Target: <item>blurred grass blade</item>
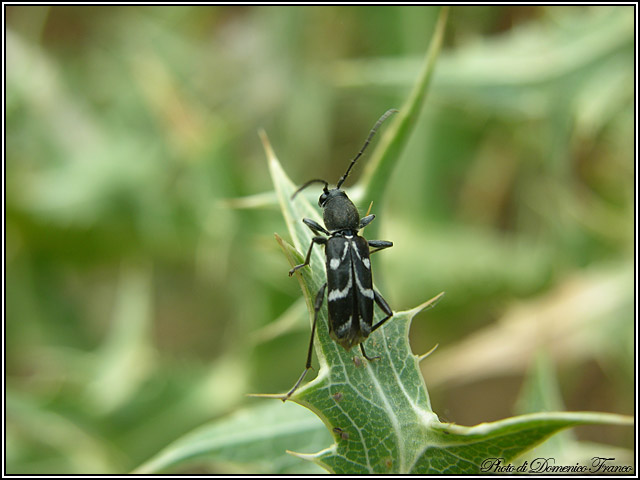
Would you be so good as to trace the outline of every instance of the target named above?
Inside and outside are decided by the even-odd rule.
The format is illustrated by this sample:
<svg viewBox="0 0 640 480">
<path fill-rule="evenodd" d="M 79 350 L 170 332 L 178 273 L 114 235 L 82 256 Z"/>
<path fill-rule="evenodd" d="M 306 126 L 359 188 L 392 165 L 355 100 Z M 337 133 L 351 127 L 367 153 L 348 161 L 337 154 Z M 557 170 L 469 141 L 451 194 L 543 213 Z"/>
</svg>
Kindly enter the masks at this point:
<svg viewBox="0 0 640 480">
<path fill-rule="evenodd" d="M 557 87 L 575 97 L 575 107 L 579 108 L 582 101 L 590 104 L 587 121 L 601 125 L 610 120 L 612 111 L 628 102 L 622 98 L 632 96 L 634 40 L 634 10 L 632 6 L 618 6 L 587 9 L 547 9 L 546 13 L 555 15 L 553 21 L 526 23 L 498 35 L 479 37 L 465 43 L 441 56 L 432 86 L 434 92 L 442 103 L 462 106 L 466 109 L 474 109 L 536 119 L 551 107 L 555 97 L 548 92 Z M 404 88 L 413 84 L 416 75 L 420 70 L 421 59 L 413 56 L 339 61 L 330 72 L 335 84 L 343 88 L 364 87 Z"/>
<path fill-rule="evenodd" d="M 148 376 L 152 368 L 155 352 L 151 345 L 151 326 L 153 314 L 152 307 L 153 302 L 152 287 L 153 276 L 151 267 L 146 261 L 136 265 L 123 265 L 116 306 L 109 334 L 97 353 L 95 369 L 92 373 L 92 377 L 86 388 L 86 398 L 93 408 L 104 414 L 113 410 L 128 402 Z"/>
<path fill-rule="evenodd" d="M 393 168 L 398 161 L 412 133 L 425 101 L 428 89 L 443 40 L 449 7 L 441 8 L 434 32 L 418 78 L 409 96 L 389 127 L 383 133 L 377 147 L 365 167 L 360 181 L 364 189 L 363 199 L 379 204 Z"/>
<path fill-rule="evenodd" d="M 74 416 L 77 412 L 63 414 L 50 404 L 32 398 L 10 387 L 6 391 L 5 407 L 6 419 L 6 457 L 9 461 L 6 467 L 5 474 L 18 476 L 25 475 L 25 469 L 16 468 L 16 462 L 25 443 L 30 439 L 47 450 L 49 463 L 42 462 L 43 475 L 47 466 L 55 462 L 55 458 L 59 455 L 74 472 L 84 472 L 96 475 L 107 474 L 117 474 L 115 459 L 121 452 L 108 443 L 92 428 Z M 31 471 L 38 471 L 31 467 Z"/>
<path fill-rule="evenodd" d="M 274 192 L 270 191 L 257 194 L 234 198 L 224 199 L 219 200 L 219 204 L 228 208 L 243 209 L 252 209 L 270 207 L 276 204 L 276 200 Z"/>
</svg>

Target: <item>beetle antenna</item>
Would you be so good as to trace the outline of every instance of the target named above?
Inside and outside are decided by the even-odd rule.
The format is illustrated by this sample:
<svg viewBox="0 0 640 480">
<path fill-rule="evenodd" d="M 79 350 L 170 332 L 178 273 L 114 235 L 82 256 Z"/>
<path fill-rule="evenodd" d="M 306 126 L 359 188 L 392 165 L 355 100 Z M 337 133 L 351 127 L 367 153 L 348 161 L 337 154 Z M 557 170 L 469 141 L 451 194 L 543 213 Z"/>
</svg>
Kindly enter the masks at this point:
<svg viewBox="0 0 640 480">
<path fill-rule="evenodd" d="M 312 179 L 303 184 L 302 186 L 297 189 L 291 197 L 292 201 L 296 195 L 301 191 L 311 184 L 316 183 L 323 183 L 324 185 L 323 190 L 324 192 L 328 192 L 328 184 L 329 183 L 324 180 L 320 179 Z"/>
<path fill-rule="evenodd" d="M 369 144 L 377 130 L 384 121 L 392 114 L 399 111 L 395 109 L 390 109 L 381 116 L 372 129 L 369 134 L 363 146 L 355 157 L 351 162 L 346 172 L 340 179 L 337 184 L 336 188 L 339 188 L 346 179 L 352 168 L 358 159 L 363 153 Z"/>
</svg>

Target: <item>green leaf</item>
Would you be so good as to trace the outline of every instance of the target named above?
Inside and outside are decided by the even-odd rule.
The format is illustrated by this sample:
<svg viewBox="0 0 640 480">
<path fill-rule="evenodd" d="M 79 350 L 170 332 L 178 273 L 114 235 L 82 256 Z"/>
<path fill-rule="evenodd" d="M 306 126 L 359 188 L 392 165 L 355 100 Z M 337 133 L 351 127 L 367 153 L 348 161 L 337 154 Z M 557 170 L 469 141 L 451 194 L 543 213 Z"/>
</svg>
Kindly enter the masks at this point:
<svg viewBox="0 0 640 480">
<path fill-rule="evenodd" d="M 436 60 L 439 55 L 442 44 L 449 7 L 442 7 L 438 19 L 435 30 L 425 57 L 419 74 L 407 99 L 390 126 L 382 135 L 378 146 L 364 169 L 361 182 L 364 186 L 363 198 L 376 204 L 380 202 L 392 170 L 399 158 L 410 137 L 425 102 L 429 86 L 435 70 Z"/>
<path fill-rule="evenodd" d="M 426 386 L 418 367 L 419 357 L 412 353 L 408 341 L 410 323 L 414 316 L 440 298 L 442 294 L 413 309 L 395 313 L 393 317 L 366 340 L 368 354 L 379 356 L 378 360 L 368 362 L 362 358 L 357 350 L 347 352 L 329 337 L 326 305 L 319 312 L 314 346 L 320 367 L 316 378 L 300 387 L 289 399 L 314 411 L 334 436 L 335 444 L 314 454 L 294 454 L 320 465 L 332 473 L 348 474 L 365 473 L 480 473 L 488 458 L 503 458 L 506 463 L 563 428 L 581 424 L 613 423 L 632 424 L 632 418 L 617 415 L 582 412 L 561 412 L 524 415 L 492 423 L 469 427 L 441 423 L 431 408 Z M 276 235 L 291 266 L 300 263 L 313 235 L 300 220 L 304 216 L 320 220 L 317 212 L 302 195 L 291 201 L 295 186 L 286 175 L 263 134 L 271 173 L 292 239 L 299 247 L 295 248 Z M 311 268 L 303 268 L 297 273 L 312 318 L 315 294 L 326 279 L 321 249 L 313 249 Z M 374 323 L 382 317 L 382 313 L 376 311 Z M 264 395 L 284 399 L 286 395 Z"/>
<path fill-rule="evenodd" d="M 450 424 L 442 424 L 432 425 L 432 431 L 440 434 L 431 439 L 432 445 L 427 446 L 413 468 L 412 473 L 498 473 L 487 470 L 490 459 L 502 459 L 503 464 L 510 462 L 524 452 L 561 430 L 572 426 L 592 424 L 610 424 L 633 425 L 633 418 L 621 415 L 590 412 L 545 412 L 518 416 L 491 423 L 485 423 L 472 427 L 467 427 Z"/>
<path fill-rule="evenodd" d="M 293 444 L 305 448 L 318 448 L 329 440 L 330 436 L 319 421 L 307 411 L 296 407 L 292 404 L 270 404 L 256 406 L 238 411 L 232 415 L 202 426 L 174 442 L 135 470 L 134 474 L 149 474 L 174 470 L 178 467 L 193 466 L 207 464 L 213 467 L 214 471 L 230 471 L 238 473 L 252 473 L 256 472 L 276 474 L 297 472 L 318 473 L 319 469 L 313 465 L 307 465 L 285 452 Z"/>
</svg>

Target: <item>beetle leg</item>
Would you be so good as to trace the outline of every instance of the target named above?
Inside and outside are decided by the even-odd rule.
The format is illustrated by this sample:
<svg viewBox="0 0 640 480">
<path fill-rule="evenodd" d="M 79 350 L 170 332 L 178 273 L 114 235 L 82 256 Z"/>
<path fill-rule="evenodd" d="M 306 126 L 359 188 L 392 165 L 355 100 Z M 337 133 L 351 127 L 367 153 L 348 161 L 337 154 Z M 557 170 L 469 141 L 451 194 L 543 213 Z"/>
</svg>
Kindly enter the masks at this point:
<svg viewBox="0 0 640 480">
<path fill-rule="evenodd" d="M 322 226 L 313 220 L 312 220 L 308 218 L 303 218 L 303 223 L 313 231 L 316 235 L 320 232 L 321 232 L 328 236 L 330 235 L 330 232 L 328 231 Z"/>
<path fill-rule="evenodd" d="M 315 300 L 314 309 L 314 317 L 312 325 L 311 333 L 305 369 L 291 390 L 286 395 L 283 399 L 283 402 L 290 398 L 293 393 L 295 392 L 307 374 L 308 370 L 312 368 L 312 359 L 313 343 L 318 313 L 322 305 L 327 284 L 326 281 L 319 290 Z"/>
<path fill-rule="evenodd" d="M 371 357 L 368 356 L 365 351 L 363 343 L 359 343 L 360 349 L 363 355 L 368 361 L 372 361 L 380 358 L 379 356 Z"/>
<path fill-rule="evenodd" d="M 369 224 L 374 220 L 375 216 L 374 214 L 371 214 L 364 217 L 360 220 L 359 229 L 361 229 L 365 227 Z"/>
<path fill-rule="evenodd" d="M 309 265 L 311 253 L 314 245 L 316 243 L 322 244 L 326 244 L 327 240 L 325 237 L 317 236 L 312 238 L 312 241 L 309 247 L 304 263 L 294 266 L 289 272 L 289 276 L 293 276 L 294 272 L 303 267 Z"/>
<path fill-rule="evenodd" d="M 387 316 L 381 320 L 372 327 L 371 332 L 375 331 L 378 328 L 390 318 L 394 315 L 392 310 L 384 298 L 374 289 L 374 300 L 376 303 Z"/>
<path fill-rule="evenodd" d="M 371 330 L 371 333 L 383 324 L 390 318 L 393 316 L 393 312 L 390 307 L 387 303 L 385 299 L 374 289 L 374 300 L 376 303 L 387 316 L 374 325 Z M 366 352 L 365 352 L 363 343 L 360 343 L 360 348 L 363 355 L 367 360 L 372 361 L 380 358 L 379 356 L 371 357 L 367 356 Z M 385 243 L 391 243 L 390 241 Z"/>
<path fill-rule="evenodd" d="M 371 250 L 369 254 L 374 253 L 383 249 L 388 248 L 393 246 L 393 242 L 389 241 L 379 240 L 369 240 L 368 242 L 369 246 L 374 248 L 374 250 Z"/>
</svg>

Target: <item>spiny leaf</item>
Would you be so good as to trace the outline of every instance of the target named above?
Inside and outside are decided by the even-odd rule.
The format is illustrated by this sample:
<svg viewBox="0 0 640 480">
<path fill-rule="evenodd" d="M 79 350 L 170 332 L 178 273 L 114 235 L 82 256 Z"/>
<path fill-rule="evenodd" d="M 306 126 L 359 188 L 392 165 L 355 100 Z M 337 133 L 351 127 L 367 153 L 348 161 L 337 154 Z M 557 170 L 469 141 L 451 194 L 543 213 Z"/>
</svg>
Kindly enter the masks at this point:
<svg viewBox="0 0 640 480">
<path fill-rule="evenodd" d="M 418 366 L 418 358 L 411 352 L 408 342 L 408 333 L 411 320 L 418 312 L 430 305 L 431 300 L 413 310 L 397 313 L 366 340 L 369 356 L 380 356 L 379 360 L 367 362 L 357 350 L 346 351 L 329 337 L 326 305 L 319 311 L 315 347 L 320 366 L 317 377 L 297 390 L 290 399 L 313 410 L 333 432 L 336 427 L 342 434 L 336 434 L 340 441 L 336 454 L 347 458 L 359 466 L 358 471 L 391 471 L 385 467 L 387 457 L 392 458 L 392 463 L 403 469 L 415 461 L 416 450 L 403 439 L 412 437 L 411 430 L 419 429 L 437 420 L 431 409 L 426 387 Z M 295 186 L 285 174 L 263 134 L 272 177 L 294 244 L 302 246 L 301 251 L 306 251 L 313 235 L 300 220 L 305 216 L 321 221 L 316 210 L 302 195 L 291 201 Z M 310 268 L 305 267 L 298 272 L 311 315 L 313 298 L 325 279 L 324 263 L 321 249 L 315 248 L 313 252 Z M 291 266 L 301 262 L 302 255 L 277 236 Z M 376 311 L 374 323 L 382 318 L 382 312 Z M 371 464 L 373 458 L 382 465 Z M 324 467 L 332 469 L 327 462 Z"/>
<path fill-rule="evenodd" d="M 502 458 L 509 461 L 564 428 L 579 424 L 613 423 L 630 424 L 632 419 L 618 415 L 587 413 L 544 413 L 511 418 L 498 422 L 469 427 L 441 423 L 431 408 L 426 386 L 418 367 L 419 357 L 412 354 L 408 341 L 410 322 L 416 314 L 439 299 L 442 294 L 409 311 L 396 312 L 393 317 L 366 340 L 368 355 L 381 357 L 371 362 L 364 360 L 355 349 L 348 353 L 329 337 L 326 302 L 318 313 L 317 330 L 314 345 L 320 367 L 316 378 L 300 387 L 289 399 L 310 409 L 322 420 L 334 437 L 334 444 L 316 453 L 294 453 L 298 457 L 313 461 L 331 472 L 343 474 L 368 473 L 482 473 L 488 458 Z M 313 235 L 300 220 L 304 215 L 319 220 L 319 214 L 302 195 L 291 201 L 295 186 L 285 174 L 263 135 L 272 177 L 293 242 L 304 247 L 298 250 L 276 235 L 291 266 L 301 261 Z M 297 272 L 312 317 L 313 298 L 326 279 L 321 248 L 314 248 L 310 265 Z M 383 313 L 375 309 L 374 323 L 382 318 Z M 264 395 L 282 399 L 284 395 Z"/>
<path fill-rule="evenodd" d="M 491 423 L 485 423 L 470 427 L 439 423 L 432 425 L 431 431 L 436 434 L 412 468 L 411 472 L 448 473 L 482 473 L 487 466 L 490 459 L 499 458 L 505 463 L 509 463 L 515 458 L 560 430 L 573 426 L 590 424 L 594 425 L 603 424 L 633 425 L 633 418 L 621 415 L 590 412 L 544 412 L 518 416 Z"/>
</svg>

